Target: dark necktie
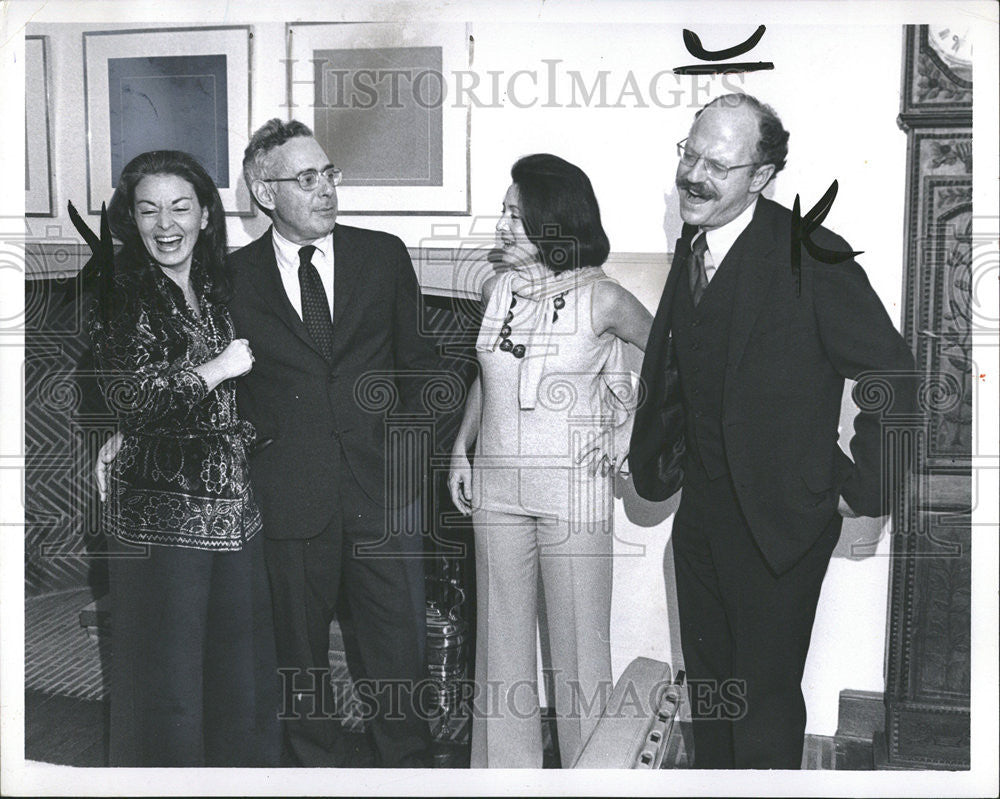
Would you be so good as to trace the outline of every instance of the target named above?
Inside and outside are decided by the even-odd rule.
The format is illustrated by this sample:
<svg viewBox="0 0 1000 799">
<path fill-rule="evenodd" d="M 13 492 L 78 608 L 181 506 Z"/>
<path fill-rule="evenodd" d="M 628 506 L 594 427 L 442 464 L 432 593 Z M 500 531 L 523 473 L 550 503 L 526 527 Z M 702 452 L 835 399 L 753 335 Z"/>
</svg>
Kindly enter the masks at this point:
<svg viewBox="0 0 1000 799">
<path fill-rule="evenodd" d="M 302 320 L 311 337 L 327 360 L 331 360 L 333 349 L 333 332 L 328 299 L 319 274 L 311 259 L 317 247 L 310 245 L 300 247 L 299 254 L 300 263 L 298 274 L 301 296 Z"/>
<path fill-rule="evenodd" d="M 707 249 L 707 236 L 703 233 L 693 242 L 691 251 L 688 261 L 690 287 L 693 304 L 697 306 L 708 284 L 705 262 L 705 253 Z"/>
</svg>

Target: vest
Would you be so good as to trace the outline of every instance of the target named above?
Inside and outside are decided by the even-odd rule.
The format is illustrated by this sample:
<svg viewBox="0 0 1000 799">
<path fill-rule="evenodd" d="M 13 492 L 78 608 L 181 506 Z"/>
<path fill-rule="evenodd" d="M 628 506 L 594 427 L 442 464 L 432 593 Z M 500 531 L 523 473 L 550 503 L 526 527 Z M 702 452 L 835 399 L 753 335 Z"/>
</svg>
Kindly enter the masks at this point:
<svg viewBox="0 0 1000 799">
<path fill-rule="evenodd" d="M 729 340 L 729 329 L 735 293 L 736 270 L 731 262 L 719 267 L 703 294 L 697 308 L 693 304 L 689 283 L 686 274 L 678 286 L 672 311 L 672 332 L 675 344 L 685 415 L 685 436 L 694 457 L 698 459 L 709 478 L 714 479 L 728 473 L 722 429 L 723 390 Z"/>
</svg>

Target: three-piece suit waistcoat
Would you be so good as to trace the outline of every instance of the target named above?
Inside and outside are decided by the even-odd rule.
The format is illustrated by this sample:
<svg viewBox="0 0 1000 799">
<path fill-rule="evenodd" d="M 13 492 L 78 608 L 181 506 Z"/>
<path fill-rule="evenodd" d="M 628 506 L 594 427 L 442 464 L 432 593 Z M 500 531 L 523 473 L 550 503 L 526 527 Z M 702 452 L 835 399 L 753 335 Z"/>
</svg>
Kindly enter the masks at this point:
<svg viewBox="0 0 1000 799">
<path fill-rule="evenodd" d="M 724 378 L 726 369 L 730 322 L 734 300 L 737 270 L 732 263 L 719 267 L 697 306 L 693 304 L 689 283 L 684 279 L 675 295 L 672 322 L 672 332 L 675 344 L 685 411 L 685 436 L 691 450 L 700 462 L 709 478 L 714 479 L 728 473 L 722 428 Z"/>
</svg>

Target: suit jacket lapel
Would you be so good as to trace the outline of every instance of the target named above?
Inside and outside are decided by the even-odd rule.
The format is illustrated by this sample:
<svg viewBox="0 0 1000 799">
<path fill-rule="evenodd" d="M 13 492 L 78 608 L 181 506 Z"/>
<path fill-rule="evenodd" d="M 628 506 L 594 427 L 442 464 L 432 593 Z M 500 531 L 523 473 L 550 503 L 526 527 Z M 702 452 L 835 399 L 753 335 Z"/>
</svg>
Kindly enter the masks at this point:
<svg viewBox="0 0 1000 799">
<path fill-rule="evenodd" d="M 686 263 L 690 250 L 690 235 L 686 225 L 684 235 L 676 241 L 671 265 L 654 321 L 655 331 L 651 331 L 651 341 L 664 347 L 671 330 L 672 320 L 672 305 L 674 296 L 682 279 L 687 279 Z"/>
<path fill-rule="evenodd" d="M 785 262 L 774 253 L 778 244 L 775 240 L 768 201 L 762 198 L 758 202 L 752 221 L 735 242 L 726 257 L 725 262 L 735 259 L 736 263 L 730 265 L 736 268 L 736 291 L 731 319 L 727 362 L 731 369 L 740 362 L 751 331 L 781 264 Z"/>
<path fill-rule="evenodd" d="M 345 317 L 350 315 L 351 300 L 360 278 L 364 271 L 363 254 L 352 238 L 351 232 L 340 225 L 335 225 L 333 233 L 334 265 L 334 308 L 333 313 L 334 347 L 337 347 L 338 338 L 337 333 L 342 330 L 342 326 Z"/>
<path fill-rule="evenodd" d="M 275 313 L 295 335 L 322 357 L 322 354 L 313 340 L 301 319 L 289 300 L 280 276 L 274 252 L 272 235 L 270 228 L 257 242 L 251 254 L 251 262 L 253 266 L 249 273 L 258 292 L 266 301 Z"/>
<path fill-rule="evenodd" d="M 645 483 L 653 493 L 663 499 L 674 493 L 680 485 L 683 473 L 680 465 L 684 450 L 682 407 L 677 367 L 671 333 L 673 300 L 682 279 L 687 275 L 686 264 L 689 252 L 690 234 L 676 242 L 672 262 L 652 326 L 642 366 L 642 381 L 648 393 L 646 399 L 637 410 L 631 441 L 632 463 L 636 479 Z"/>
<path fill-rule="evenodd" d="M 667 403 L 677 399 L 673 394 L 667 375 L 676 368 L 671 340 L 672 308 L 673 297 L 676 292 L 680 275 L 686 271 L 683 265 L 687 258 L 688 246 L 682 238 L 676 243 L 672 262 L 652 324 L 641 368 L 641 377 L 648 393 L 647 399 L 638 410 L 636 424 L 639 428 L 658 425 L 660 421 L 647 421 L 647 415 L 659 414 L 661 408 Z"/>
</svg>

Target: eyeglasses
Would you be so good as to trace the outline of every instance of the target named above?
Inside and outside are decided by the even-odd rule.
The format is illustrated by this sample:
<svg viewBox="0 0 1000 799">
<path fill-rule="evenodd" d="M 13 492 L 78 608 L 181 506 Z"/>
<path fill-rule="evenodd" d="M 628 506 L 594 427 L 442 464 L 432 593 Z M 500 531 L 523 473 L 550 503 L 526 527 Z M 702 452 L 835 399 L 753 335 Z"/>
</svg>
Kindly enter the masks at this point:
<svg viewBox="0 0 1000 799">
<path fill-rule="evenodd" d="M 321 175 L 334 186 L 340 185 L 343 176 L 342 169 L 332 166 L 320 171 L 313 169 L 304 170 L 293 177 L 277 178 L 261 178 L 266 182 L 275 182 L 296 181 L 302 190 L 307 191 L 313 191 L 319 184 L 319 180 Z"/>
<path fill-rule="evenodd" d="M 703 156 L 686 145 L 687 138 L 677 143 L 677 151 L 681 162 L 685 167 L 693 168 L 703 158 L 706 171 L 711 177 L 717 180 L 725 180 L 731 170 L 759 166 L 759 162 L 728 166 Z"/>
</svg>

